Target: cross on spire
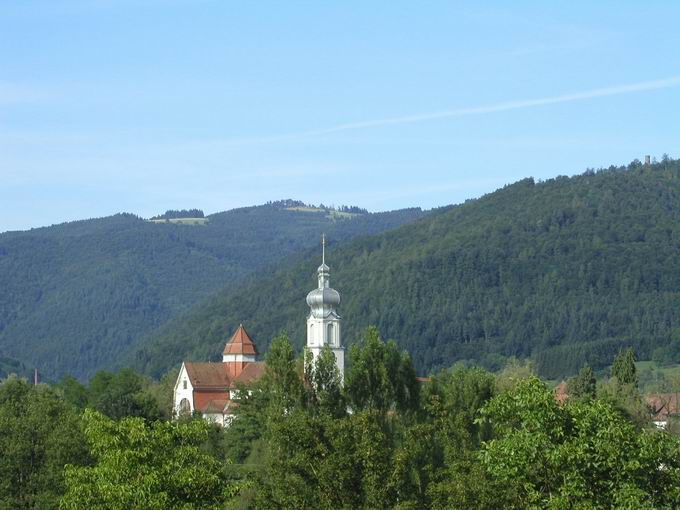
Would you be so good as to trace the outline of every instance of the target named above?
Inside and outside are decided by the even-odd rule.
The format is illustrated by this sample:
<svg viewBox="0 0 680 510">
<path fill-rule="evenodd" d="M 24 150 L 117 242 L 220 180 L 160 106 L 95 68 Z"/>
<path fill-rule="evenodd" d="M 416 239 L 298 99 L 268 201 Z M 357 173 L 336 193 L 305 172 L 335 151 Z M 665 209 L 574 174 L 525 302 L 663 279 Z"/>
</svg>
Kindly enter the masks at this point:
<svg viewBox="0 0 680 510">
<path fill-rule="evenodd" d="M 322 233 L 322 264 L 325 264 L 325 254 L 326 238 L 325 233 Z"/>
</svg>

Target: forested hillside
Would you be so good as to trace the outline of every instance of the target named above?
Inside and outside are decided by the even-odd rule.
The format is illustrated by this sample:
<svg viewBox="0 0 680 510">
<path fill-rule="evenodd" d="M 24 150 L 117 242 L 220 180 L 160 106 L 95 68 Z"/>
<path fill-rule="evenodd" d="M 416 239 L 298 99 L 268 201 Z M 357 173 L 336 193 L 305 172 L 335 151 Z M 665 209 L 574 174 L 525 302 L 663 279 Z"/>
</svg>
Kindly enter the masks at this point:
<svg viewBox="0 0 680 510">
<path fill-rule="evenodd" d="M 15 374 L 19 376 L 28 378 L 30 376 L 29 369 L 24 365 L 20 362 L 14 359 L 4 356 L 0 355 L 0 379 L 8 377 L 11 374 Z"/>
<path fill-rule="evenodd" d="M 317 245 L 323 230 L 338 240 L 380 232 L 409 222 L 423 213 L 418 209 L 370 214 L 351 215 L 328 209 L 290 210 L 298 202 L 282 201 L 261 206 L 237 209 L 208 216 L 203 225 L 155 224 L 130 214 L 69 223 L 22 232 L 7 232 L 0 235 L 0 353 L 38 369 L 47 377 L 58 377 L 66 372 L 85 378 L 99 368 L 118 363 L 145 335 L 218 289 L 236 287 L 245 276 L 275 263 L 280 264 L 289 256 Z"/>
<path fill-rule="evenodd" d="M 680 361 L 680 162 L 666 159 L 662 163 L 614 168 L 540 182 L 528 178 L 466 204 L 442 209 L 396 230 L 330 247 L 327 260 L 331 267 L 331 284 L 341 292 L 345 343 L 352 343 L 363 328 L 372 323 L 410 352 L 420 373 L 463 360 L 474 360 L 495 369 L 509 356 L 533 357 L 540 374 L 553 378 L 575 373 L 586 361 L 596 368 L 606 365 L 622 346 L 633 346 L 640 358 Z M 169 324 L 136 354 L 137 367 L 157 375 L 184 359 L 215 359 L 227 335 L 242 321 L 263 350 L 279 330 L 287 330 L 298 349 L 304 344 L 305 294 L 314 287 L 318 256 L 313 256 L 291 268 L 286 268 L 241 290 L 226 289 Z"/>
</svg>

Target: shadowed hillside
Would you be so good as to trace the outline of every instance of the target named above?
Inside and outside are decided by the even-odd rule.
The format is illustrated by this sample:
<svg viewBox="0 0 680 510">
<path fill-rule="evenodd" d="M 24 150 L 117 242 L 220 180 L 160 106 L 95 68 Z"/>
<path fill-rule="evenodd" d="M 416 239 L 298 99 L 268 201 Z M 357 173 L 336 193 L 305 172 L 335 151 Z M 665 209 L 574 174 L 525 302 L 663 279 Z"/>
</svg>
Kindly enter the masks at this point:
<svg viewBox="0 0 680 510">
<path fill-rule="evenodd" d="M 218 289 L 236 287 L 244 276 L 275 263 L 280 264 L 289 256 L 317 244 L 323 230 L 339 240 L 375 233 L 401 225 L 423 214 L 418 208 L 382 213 L 339 216 L 328 210 L 290 211 L 291 200 L 261 206 L 237 209 L 208 216 L 205 224 L 193 225 L 153 223 L 129 214 L 69 223 L 27 231 L 0 233 L 0 351 L 31 367 L 37 366 L 46 377 L 57 377 L 67 372 L 84 378 L 103 367 L 118 363 L 147 334 Z"/>
</svg>

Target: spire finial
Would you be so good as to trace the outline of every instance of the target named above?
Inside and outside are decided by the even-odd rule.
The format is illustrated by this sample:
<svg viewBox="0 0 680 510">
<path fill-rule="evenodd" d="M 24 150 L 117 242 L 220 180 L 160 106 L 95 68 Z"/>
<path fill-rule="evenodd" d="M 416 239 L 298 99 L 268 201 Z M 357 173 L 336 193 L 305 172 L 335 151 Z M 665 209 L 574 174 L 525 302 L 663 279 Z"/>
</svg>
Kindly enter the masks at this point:
<svg viewBox="0 0 680 510">
<path fill-rule="evenodd" d="M 322 233 L 322 264 L 325 264 L 325 252 L 326 240 L 325 233 Z"/>
</svg>

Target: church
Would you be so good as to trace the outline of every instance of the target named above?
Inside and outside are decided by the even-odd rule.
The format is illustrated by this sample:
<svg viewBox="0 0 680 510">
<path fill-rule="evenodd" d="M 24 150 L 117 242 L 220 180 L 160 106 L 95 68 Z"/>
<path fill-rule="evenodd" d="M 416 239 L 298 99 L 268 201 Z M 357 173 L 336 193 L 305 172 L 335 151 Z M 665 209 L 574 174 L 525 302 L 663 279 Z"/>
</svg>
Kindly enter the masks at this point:
<svg viewBox="0 0 680 510">
<path fill-rule="evenodd" d="M 175 416 L 188 415 L 199 412 L 205 419 L 224 426 L 228 425 L 232 419 L 238 393 L 237 387 L 258 380 L 264 374 L 264 362 L 258 360 L 257 346 L 241 323 L 223 349 L 222 362 L 183 362 L 174 388 L 173 409 Z M 338 291 L 330 287 L 330 269 L 325 262 L 325 235 L 322 239 L 322 262 L 317 271 L 318 278 L 317 287 L 308 293 L 306 301 L 310 309 L 307 319 L 307 339 L 306 346 L 316 359 L 324 346 L 328 345 L 335 355 L 337 365 L 340 376 L 344 379 L 344 348 L 341 341 L 341 318 L 336 310 L 340 303 L 340 295 Z"/>
</svg>

